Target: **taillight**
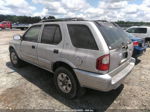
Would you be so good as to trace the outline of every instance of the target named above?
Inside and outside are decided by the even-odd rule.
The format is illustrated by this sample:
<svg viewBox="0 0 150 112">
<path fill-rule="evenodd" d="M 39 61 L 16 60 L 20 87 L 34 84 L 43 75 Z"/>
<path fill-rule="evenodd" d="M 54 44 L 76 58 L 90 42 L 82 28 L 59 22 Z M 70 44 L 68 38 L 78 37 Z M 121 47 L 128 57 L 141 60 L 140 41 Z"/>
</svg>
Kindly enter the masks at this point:
<svg viewBox="0 0 150 112">
<path fill-rule="evenodd" d="M 96 69 L 101 71 L 105 71 L 109 70 L 110 60 L 110 55 L 108 54 L 109 55 L 105 55 L 98 58 L 96 64 Z"/>
<path fill-rule="evenodd" d="M 133 44 L 133 46 L 138 46 L 139 44 L 139 42 L 138 41 L 134 41 Z"/>
</svg>

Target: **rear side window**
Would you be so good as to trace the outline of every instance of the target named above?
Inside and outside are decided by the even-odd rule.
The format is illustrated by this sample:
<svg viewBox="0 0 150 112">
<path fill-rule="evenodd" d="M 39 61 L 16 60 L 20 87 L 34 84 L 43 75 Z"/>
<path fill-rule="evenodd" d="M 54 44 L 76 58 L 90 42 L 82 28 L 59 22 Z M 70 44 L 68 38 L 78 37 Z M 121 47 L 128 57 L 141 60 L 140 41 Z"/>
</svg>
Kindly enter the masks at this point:
<svg viewBox="0 0 150 112">
<path fill-rule="evenodd" d="M 93 36 L 91 32 L 87 26 L 83 25 L 70 25 L 72 24 L 68 25 L 68 28 L 70 36 L 72 43 L 75 47 L 80 48 L 87 49 L 98 50 L 98 48 L 95 41 Z"/>
<path fill-rule="evenodd" d="M 127 32 L 132 33 L 147 33 L 147 28 L 131 28 L 127 30 Z"/>
<path fill-rule="evenodd" d="M 61 40 L 62 39 L 60 29 L 58 25 L 45 25 L 43 30 L 41 42 L 47 44 L 58 44 Z"/>
</svg>

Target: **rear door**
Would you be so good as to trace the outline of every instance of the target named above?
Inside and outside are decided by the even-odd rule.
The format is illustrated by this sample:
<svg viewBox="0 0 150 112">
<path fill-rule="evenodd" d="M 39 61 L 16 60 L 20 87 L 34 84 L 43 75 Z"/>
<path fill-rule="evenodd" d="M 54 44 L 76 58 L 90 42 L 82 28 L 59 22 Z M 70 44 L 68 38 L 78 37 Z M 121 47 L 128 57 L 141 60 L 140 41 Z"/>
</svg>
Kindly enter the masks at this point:
<svg viewBox="0 0 150 112">
<path fill-rule="evenodd" d="M 96 66 L 96 59 L 95 59 L 100 53 L 95 39 L 93 34 L 94 34 L 91 29 L 92 29 L 88 23 L 84 22 L 68 22 L 65 26 L 68 32 L 66 37 L 68 37 L 67 41 L 65 42 L 70 44 L 65 44 L 65 48 L 64 48 L 61 56 L 66 59 L 70 61 L 69 62 L 73 63 L 75 66 L 76 67 L 83 70 L 94 72 L 96 71 L 97 73 Z"/>
<path fill-rule="evenodd" d="M 62 37 L 61 28 L 61 24 L 45 24 L 43 30 L 40 43 L 39 42 L 37 51 L 38 55 L 38 59 L 39 63 L 40 66 L 49 70 L 51 70 L 52 63 L 59 59 L 61 52 L 63 48 Z"/>
<path fill-rule="evenodd" d="M 23 39 L 21 43 L 20 50 L 21 48 L 21 54 L 22 58 L 28 62 L 35 64 L 39 64 L 36 62 L 38 62 L 37 57 L 37 51 L 38 39 L 41 29 L 41 25 L 36 25 L 34 26 L 33 26 L 24 34 Z"/>
<path fill-rule="evenodd" d="M 109 70 L 111 71 L 118 67 L 124 63 L 131 58 L 133 50 L 133 46 L 131 40 L 129 39 L 127 34 L 118 26 L 114 24 L 110 23 L 106 23 L 108 22 L 104 23 L 99 23 L 98 27 L 104 38 L 110 50 L 110 68 Z"/>
</svg>

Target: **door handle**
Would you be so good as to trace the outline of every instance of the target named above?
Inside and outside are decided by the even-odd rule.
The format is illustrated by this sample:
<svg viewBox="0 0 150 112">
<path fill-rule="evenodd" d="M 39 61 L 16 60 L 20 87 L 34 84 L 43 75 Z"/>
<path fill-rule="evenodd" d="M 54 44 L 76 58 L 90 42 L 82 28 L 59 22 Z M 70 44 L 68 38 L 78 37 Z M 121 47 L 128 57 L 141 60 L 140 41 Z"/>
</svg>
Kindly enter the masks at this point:
<svg viewBox="0 0 150 112">
<path fill-rule="evenodd" d="M 59 50 L 55 49 L 54 48 L 53 53 L 58 54 L 59 52 Z"/>
<path fill-rule="evenodd" d="M 32 49 L 35 49 L 35 47 L 36 46 L 32 45 Z"/>
</svg>

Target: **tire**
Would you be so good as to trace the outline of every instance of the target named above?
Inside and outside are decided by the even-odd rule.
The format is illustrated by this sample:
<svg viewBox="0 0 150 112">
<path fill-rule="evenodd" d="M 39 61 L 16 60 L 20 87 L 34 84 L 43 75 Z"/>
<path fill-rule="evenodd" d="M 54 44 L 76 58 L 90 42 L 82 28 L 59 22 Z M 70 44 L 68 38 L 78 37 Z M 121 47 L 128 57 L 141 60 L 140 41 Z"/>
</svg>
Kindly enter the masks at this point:
<svg viewBox="0 0 150 112">
<path fill-rule="evenodd" d="M 20 59 L 19 58 L 17 54 L 14 49 L 11 49 L 10 52 L 10 59 L 13 66 L 17 68 L 22 67 L 24 63 L 25 62 Z"/>
<path fill-rule="evenodd" d="M 57 69 L 56 70 L 54 74 L 54 83 L 57 90 L 59 94 L 60 94 L 64 97 L 68 99 L 72 99 L 78 96 L 79 91 L 82 90 L 78 83 L 77 78 L 76 78 L 74 73 L 72 73 L 74 72 L 64 67 L 60 67 Z"/>
<path fill-rule="evenodd" d="M 150 47 L 150 41 L 147 41 L 147 47 Z"/>
<path fill-rule="evenodd" d="M 24 28 L 19 28 L 22 30 L 24 30 Z"/>
</svg>

